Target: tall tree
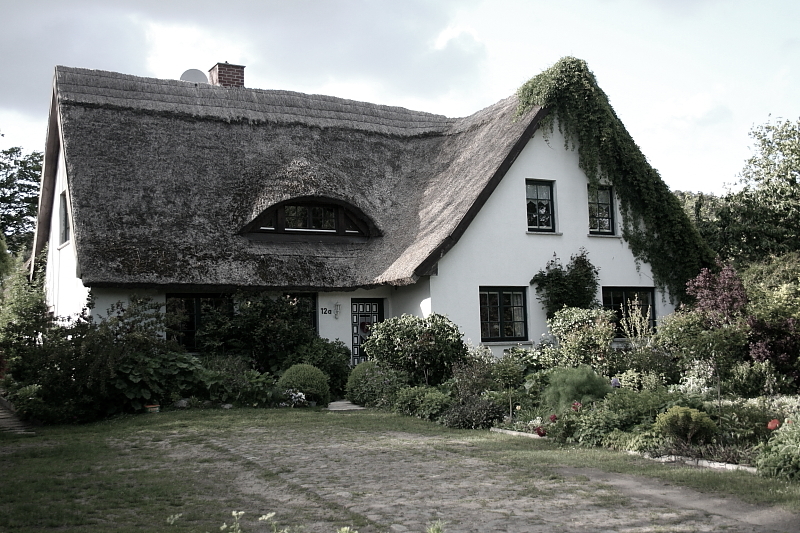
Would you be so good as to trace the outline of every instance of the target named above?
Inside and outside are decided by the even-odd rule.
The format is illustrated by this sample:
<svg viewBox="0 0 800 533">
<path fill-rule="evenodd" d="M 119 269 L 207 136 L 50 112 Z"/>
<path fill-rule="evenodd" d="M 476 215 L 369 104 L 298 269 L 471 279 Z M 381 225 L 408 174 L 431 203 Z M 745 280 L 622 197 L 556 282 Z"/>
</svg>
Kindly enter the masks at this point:
<svg viewBox="0 0 800 533">
<path fill-rule="evenodd" d="M 724 198 L 724 204 L 718 211 L 719 242 L 718 251 L 722 257 L 746 264 L 759 261 L 768 257 L 800 250 L 800 237 L 797 232 L 800 227 L 800 121 L 784 120 L 755 127 L 750 134 L 755 141 L 755 154 L 747 161 L 742 173 L 742 190 L 727 194 Z"/>
<path fill-rule="evenodd" d="M 9 252 L 16 254 L 24 253 L 31 245 L 38 203 L 39 183 L 42 165 L 42 152 L 35 151 L 24 156 L 20 147 L 13 147 L 0 151 L 0 228 L 3 233 Z"/>
</svg>

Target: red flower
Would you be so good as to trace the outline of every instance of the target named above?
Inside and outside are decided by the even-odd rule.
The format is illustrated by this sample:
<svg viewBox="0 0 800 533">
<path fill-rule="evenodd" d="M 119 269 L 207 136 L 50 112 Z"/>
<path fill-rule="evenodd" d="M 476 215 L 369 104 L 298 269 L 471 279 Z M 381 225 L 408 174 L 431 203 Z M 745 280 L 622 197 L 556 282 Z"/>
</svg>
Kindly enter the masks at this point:
<svg viewBox="0 0 800 533">
<path fill-rule="evenodd" d="M 551 414 L 549 418 L 552 423 L 555 423 L 558 418 L 556 414 Z"/>
<path fill-rule="evenodd" d="M 534 431 L 535 431 L 537 435 L 541 437 L 545 437 L 546 435 L 546 431 L 543 427 L 539 426 L 537 427 L 536 427 Z"/>
<path fill-rule="evenodd" d="M 582 406 L 582 404 L 580 402 L 576 401 L 572 404 L 572 410 L 575 411 L 579 411 Z"/>
<path fill-rule="evenodd" d="M 770 430 L 774 430 L 780 427 L 780 423 L 778 419 L 773 419 L 767 424 L 767 428 Z"/>
</svg>

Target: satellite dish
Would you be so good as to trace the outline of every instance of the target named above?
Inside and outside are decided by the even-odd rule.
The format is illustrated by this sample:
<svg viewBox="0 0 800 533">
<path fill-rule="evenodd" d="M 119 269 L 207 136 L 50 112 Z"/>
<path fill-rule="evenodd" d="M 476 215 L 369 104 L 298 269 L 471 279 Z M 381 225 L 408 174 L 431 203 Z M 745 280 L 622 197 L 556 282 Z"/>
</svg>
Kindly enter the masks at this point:
<svg viewBox="0 0 800 533">
<path fill-rule="evenodd" d="M 195 69 L 186 70 L 181 76 L 180 80 L 198 83 L 202 83 L 209 84 L 208 80 L 205 74 L 201 70 Z"/>
</svg>

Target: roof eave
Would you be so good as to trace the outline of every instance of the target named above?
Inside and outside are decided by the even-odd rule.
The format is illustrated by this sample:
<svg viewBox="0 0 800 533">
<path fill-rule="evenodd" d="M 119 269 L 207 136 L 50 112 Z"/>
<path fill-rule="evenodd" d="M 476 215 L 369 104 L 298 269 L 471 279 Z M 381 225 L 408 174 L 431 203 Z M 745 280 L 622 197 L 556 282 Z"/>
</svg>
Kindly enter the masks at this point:
<svg viewBox="0 0 800 533">
<path fill-rule="evenodd" d="M 496 170 L 465 215 L 450 235 L 443 240 L 414 271 L 415 277 L 421 277 L 429 275 L 434 271 L 437 263 L 457 243 L 504 177 L 537 129 L 541 121 L 548 113 L 550 109 L 542 107 L 536 111 L 530 122 Z"/>
</svg>

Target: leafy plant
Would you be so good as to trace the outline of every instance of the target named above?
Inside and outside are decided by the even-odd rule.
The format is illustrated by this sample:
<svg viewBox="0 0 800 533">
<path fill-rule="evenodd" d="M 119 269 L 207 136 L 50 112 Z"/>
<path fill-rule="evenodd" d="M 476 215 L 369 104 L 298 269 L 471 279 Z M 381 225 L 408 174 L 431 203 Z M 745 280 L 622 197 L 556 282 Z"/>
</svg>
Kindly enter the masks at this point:
<svg viewBox="0 0 800 533">
<path fill-rule="evenodd" d="M 330 400 L 330 389 L 328 383 L 328 376 L 321 370 L 311 365 L 305 364 L 296 364 L 287 369 L 278 381 L 277 385 L 280 390 L 296 389 L 304 393 L 307 399 L 323 406 L 327 406 Z"/>
<path fill-rule="evenodd" d="M 320 369 L 328 375 L 332 395 L 337 398 L 343 396 L 350 370 L 350 349 L 340 340 L 331 341 L 320 337 L 315 337 L 309 343 L 299 346 L 287 359 L 285 364 L 292 364 L 303 363 L 312 365 Z"/>
<path fill-rule="evenodd" d="M 240 291 L 232 296 L 231 305 L 203 305 L 203 325 L 197 332 L 197 341 L 200 351 L 205 354 L 236 355 L 247 358 L 253 362 L 257 370 L 275 374 L 291 366 L 290 357 L 297 352 L 300 347 L 312 344 L 317 336 L 309 324 L 303 310 L 296 300 L 288 297 L 276 297 L 266 292 L 250 292 Z"/>
<path fill-rule="evenodd" d="M 759 473 L 765 476 L 784 478 L 788 480 L 800 480 L 800 423 L 794 420 L 787 420 L 779 428 L 774 431 L 766 444 L 760 446 L 756 464 Z"/>
<path fill-rule="evenodd" d="M 588 260 L 588 252 L 582 247 L 577 254 L 572 255 L 566 267 L 562 265 L 560 259 L 554 254 L 553 258 L 531 279 L 530 283 L 535 286 L 537 297 L 546 311 L 548 319 L 553 317 L 557 311 L 564 307 L 591 308 L 599 306 L 596 297 L 599 284 L 598 278 L 599 270 Z"/>
<path fill-rule="evenodd" d="M 562 368 L 554 370 L 549 377 L 549 384 L 542 394 L 543 402 L 557 410 L 565 410 L 576 401 L 585 404 L 600 400 L 606 396 L 612 390 L 607 380 L 596 373 L 589 367 L 584 365 L 574 368 Z"/>
<path fill-rule="evenodd" d="M 671 297 L 682 300 L 685 289 L 685 282 L 696 275 L 700 268 L 712 264 L 712 253 L 685 214 L 681 205 L 642 153 L 613 110 L 606 95 L 598 85 L 594 76 L 584 61 L 571 57 L 564 57 L 551 67 L 524 84 L 518 91 L 520 115 L 540 106 L 549 111 L 540 124 L 543 131 L 552 133 L 556 124 L 564 135 L 566 148 L 577 148 L 580 167 L 588 177 L 591 186 L 597 187 L 603 182 L 611 183 L 619 199 L 623 222 L 622 234 L 636 258 L 651 265 L 656 285 L 668 288 Z"/>
<path fill-rule="evenodd" d="M 359 364 L 354 367 L 348 379 L 346 390 L 346 398 L 356 404 L 368 407 L 391 407 L 394 403 L 397 392 L 410 384 L 406 373 L 389 368 L 374 361 L 367 361 Z"/>
<path fill-rule="evenodd" d="M 674 406 L 664 413 L 658 415 L 655 424 L 655 429 L 665 436 L 690 444 L 701 444 L 709 441 L 717 435 L 718 428 L 711 418 L 705 413 L 696 409 L 679 406 Z"/>
<path fill-rule="evenodd" d="M 605 374 L 612 374 L 616 369 L 617 365 L 612 358 L 616 354 L 610 346 L 614 336 L 614 313 L 608 310 L 596 309 L 565 308 L 556 312 L 553 318 L 548 320 L 548 328 L 558 341 L 557 347 L 546 347 L 543 351 L 543 359 L 549 359 L 550 366 L 576 367 L 582 365 L 589 365 L 598 372 Z"/>
<path fill-rule="evenodd" d="M 486 399 L 479 396 L 472 396 L 454 403 L 441 415 L 440 419 L 441 423 L 448 427 L 464 429 L 485 429 L 493 426 L 495 422 L 503 417 L 504 408 Z"/>
<path fill-rule="evenodd" d="M 390 318 L 373 326 L 370 336 L 363 345 L 364 351 L 372 358 L 390 368 L 408 373 L 412 384 L 438 385 L 451 376 L 453 364 L 466 360 L 468 351 L 457 325 L 444 316 L 433 313 L 426 318 L 409 315 Z"/>
<path fill-rule="evenodd" d="M 422 419 L 432 421 L 438 420 L 440 417 L 448 408 L 452 403 L 451 397 L 447 394 L 436 389 L 429 389 L 422 398 L 418 410 L 417 408 L 416 416 Z"/>
</svg>

